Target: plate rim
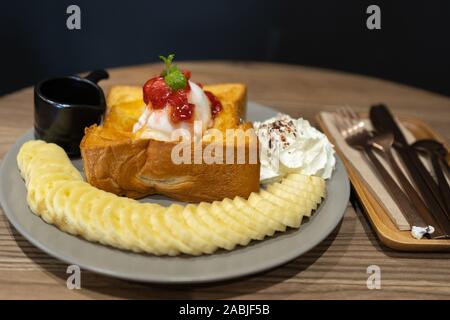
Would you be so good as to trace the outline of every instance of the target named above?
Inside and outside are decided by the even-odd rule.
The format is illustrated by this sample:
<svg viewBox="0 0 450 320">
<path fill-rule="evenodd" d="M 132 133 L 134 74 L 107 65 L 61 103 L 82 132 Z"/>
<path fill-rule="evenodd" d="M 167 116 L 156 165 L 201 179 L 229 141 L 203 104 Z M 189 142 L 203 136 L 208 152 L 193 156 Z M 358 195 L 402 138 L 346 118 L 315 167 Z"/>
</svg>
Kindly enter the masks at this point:
<svg viewBox="0 0 450 320">
<path fill-rule="evenodd" d="M 268 263 L 254 268 L 248 268 L 242 271 L 214 274 L 206 276 L 198 276 L 194 279 L 182 276 L 171 279 L 161 279 L 152 277 L 152 272 L 145 276 L 135 275 L 132 273 L 124 274 L 110 268 L 93 266 L 88 264 L 78 262 L 61 252 L 55 252 L 39 240 L 35 239 L 31 233 L 17 220 L 13 209 L 11 209 L 3 191 L 3 173 L 7 164 L 16 159 L 10 159 L 15 157 L 14 150 L 19 148 L 24 140 L 28 140 L 27 136 L 33 135 L 30 128 L 27 132 L 18 138 L 1 161 L 0 172 L 0 203 L 7 218 L 14 227 L 25 239 L 44 252 L 54 258 L 69 264 L 74 264 L 79 266 L 82 270 L 86 270 L 115 278 L 140 282 L 160 284 L 181 284 L 206 283 L 217 282 L 240 278 L 270 270 L 277 267 L 285 264 L 301 256 L 319 244 L 332 233 L 344 216 L 350 195 L 350 184 L 348 176 L 342 161 L 336 153 L 336 168 L 342 170 L 343 178 L 342 185 L 346 201 L 333 204 L 333 210 L 337 212 L 334 216 L 334 220 L 327 227 L 318 237 L 308 243 L 304 243 L 303 249 L 298 251 L 294 251 Z M 268 109 L 274 112 L 278 111 L 257 103 L 251 102 L 252 104 L 262 108 Z M 273 238 L 269 237 L 256 243 L 262 244 Z M 93 245 L 111 248 L 98 243 L 89 242 Z M 129 253 L 129 252 L 113 248 L 111 249 Z M 223 252 L 222 254 L 232 253 L 234 250 L 227 252 Z M 167 259 L 172 259 L 176 257 L 164 257 Z M 42 223 L 48 224 L 39 217 Z M 293 232 L 301 232 L 301 230 L 293 230 Z M 218 253 L 214 253 L 207 256 L 213 256 Z M 82 239 L 81 238 L 70 235 L 78 239 Z M 320 210 L 313 215 L 319 214 Z M 34 215 L 30 209 L 30 214 Z M 194 259 L 197 257 L 188 257 Z M 238 250 L 243 248 L 239 247 Z"/>
</svg>

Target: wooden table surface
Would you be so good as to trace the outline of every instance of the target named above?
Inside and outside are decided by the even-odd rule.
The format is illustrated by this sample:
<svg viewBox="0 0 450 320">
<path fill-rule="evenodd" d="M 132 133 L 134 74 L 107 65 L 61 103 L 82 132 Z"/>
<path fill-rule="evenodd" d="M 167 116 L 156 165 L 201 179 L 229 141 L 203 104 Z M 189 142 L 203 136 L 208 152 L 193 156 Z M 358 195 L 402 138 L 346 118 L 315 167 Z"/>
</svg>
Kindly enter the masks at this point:
<svg viewBox="0 0 450 320">
<path fill-rule="evenodd" d="M 310 252 L 283 266 L 268 272 L 247 278 L 224 283 L 196 286 L 159 286 L 136 283 L 109 278 L 82 270 L 81 290 L 70 290 L 66 288 L 67 265 L 49 256 L 33 246 L 14 230 L 0 209 L 0 298 L 46 298 L 69 299 L 114 298 L 160 298 L 301 299 L 370 299 L 427 298 L 450 299 L 450 253 L 405 253 L 392 251 L 381 244 L 362 213 L 354 210 L 349 204 L 341 225 L 325 240 Z M 301 116 L 313 121 L 315 114 L 322 110 L 333 110 L 340 105 L 350 105 L 361 111 L 367 110 L 372 103 L 384 102 L 397 113 L 412 115 L 423 119 L 448 141 L 450 136 L 450 98 L 387 81 L 326 70 L 278 64 L 223 62 L 196 62 L 192 63 L 180 63 L 181 67 L 191 70 L 196 81 L 203 83 L 226 82 L 243 82 L 248 85 L 249 99 L 274 107 L 295 117 Z M 0 98 L 0 158 L 2 158 L 16 139 L 33 125 L 33 101 L 32 88 L 27 88 Z M 101 82 L 102 87 L 107 90 L 111 85 L 118 84 L 141 85 L 162 67 L 158 64 L 110 69 L 110 80 Z M 366 285 L 367 269 L 371 264 L 381 267 L 381 290 L 369 290 Z"/>
</svg>

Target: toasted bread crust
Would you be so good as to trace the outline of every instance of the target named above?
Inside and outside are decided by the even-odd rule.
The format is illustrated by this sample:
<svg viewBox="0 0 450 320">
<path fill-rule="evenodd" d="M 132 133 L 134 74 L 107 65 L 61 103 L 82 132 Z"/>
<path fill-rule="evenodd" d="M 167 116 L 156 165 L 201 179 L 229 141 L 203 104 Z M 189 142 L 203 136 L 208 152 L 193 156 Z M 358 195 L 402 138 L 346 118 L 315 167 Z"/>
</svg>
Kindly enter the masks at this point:
<svg viewBox="0 0 450 320">
<path fill-rule="evenodd" d="M 108 113 L 102 126 L 92 126 L 86 129 L 84 137 L 80 145 L 85 175 L 89 183 L 106 191 L 133 198 L 138 198 L 157 193 L 165 195 L 178 200 L 192 202 L 220 200 L 237 196 L 248 197 L 251 192 L 259 190 L 259 162 L 239 164 L 193 164 L 193 154 L 191 154 L 192 164 L 174 164 L 171 158 L 171 154 L 176 142 L 167 142 L 148 139 L 134 139 L 131 129 L 142 111 L 142 94 L 134 87 L 113 87 L 108 97 Z M 244 85 L 236 84 L 205 86 L 205 90 L 213 92 L 222 103 L 223 109 L 215 119 L 214 128 L 224 131 L 229 128 L 250 128 L 251 124 L 241 124 L 240 118 L 245 112 L 246 90 Z M 258 155 L 256 135 L 252 144 L 251 137 L 244 144 L 234 146 L 234 154 L 237 155 L 239 147 L 244 152 L 248 161 L 251 152 Z M 200 147 L 203 152 L 209 143 L 203 142 Z M 192 144 L 191 151 L 195 148 Z"/>
</svg>

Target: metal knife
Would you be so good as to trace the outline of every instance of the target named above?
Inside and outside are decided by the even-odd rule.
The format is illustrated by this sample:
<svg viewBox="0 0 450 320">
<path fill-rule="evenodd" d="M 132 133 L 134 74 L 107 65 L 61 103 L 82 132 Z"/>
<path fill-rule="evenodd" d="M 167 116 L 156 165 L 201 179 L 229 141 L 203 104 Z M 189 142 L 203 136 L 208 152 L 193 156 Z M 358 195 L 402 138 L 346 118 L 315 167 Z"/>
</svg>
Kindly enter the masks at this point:
<svg viewBox="0 0 450 320">
<path fill-rule="evenodd" d="M 435 219 L 443 231 L 450 236 L 450 213 L 446 211 L 444 203 L 439 192 L 438 186 L 420 160 L 416 152 L 408 143 L 401 130 L 386 106 L 382 105 L 376 105 L 371 107 L 370 112 L 370 119 L 375 129 L 379 132 L 385 133 L 389 132 L 394 134 L 395 140 L 394 147 L 400 156 L 409 172 L 410 177 L 412 178 L 430 212 L 433 214 Z"/>
<path fill-rule="evenodd" d="M 423 139 L 419 140 L 416 140 L 411 146 L 416 150 L 420 152 L 425 152 L 429 156 L 434 172 L 440 192 L 441 197 L 443 200 L 448 212 L 450 209 L 450 185 L 446 178 L 444 170 L 446 169 L 444 161 L 445 161 L 447 155 L 447 151 L 445 146 L 437 140 L 431 139 Z"/>
</svg>

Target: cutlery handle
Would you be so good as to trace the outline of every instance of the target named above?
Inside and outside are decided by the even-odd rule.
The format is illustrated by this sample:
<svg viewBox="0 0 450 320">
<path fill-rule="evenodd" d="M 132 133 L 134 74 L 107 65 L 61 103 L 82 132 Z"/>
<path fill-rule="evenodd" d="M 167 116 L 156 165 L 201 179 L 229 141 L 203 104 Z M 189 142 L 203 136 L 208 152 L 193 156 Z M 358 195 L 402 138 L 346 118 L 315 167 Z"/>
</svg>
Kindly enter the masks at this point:
<svg viewBox="0 0 450 320">
<path fill-rule="evenodd" d="M 370 118 L 376 130 L 380 132 L 390 132 L 394 134 L 395 138 L 395 142 L 394 146 L 400 155 L 403 162 L 408 170 L 409 175 L 413 180 L 419 191 L 425 203 L 439 223 L 446 225 L 446 233 L 450 235 L 450 226 L 449 222 L 450 216 L 450 212 L 445 209 L 437 184 L 428 171 L 424 167 L 417 154 L 410 146 L 393 116 L 385 105 L 377 105 L 370 108 Z"/>
<path fill-rule="evenodd" d="M 397 178 L 404 191 L 408 196 L 413 205 L 425 223 L 432 226 L 436 229 L 434 235 L 442 235 L 442 228 L 433 217 L 431 213 L 426 206 L 416 190 L 404 174 L 394 157 L 391 149 L 386 149 L 383 153 L 386 159 L 393 170 L 395 175 Z"/>
<path fill-rule="evenodd" d="M 410 176 L 416 184 L 419 190 L 419 191 L 428 207 L 433 214 L 433 216 L 442 228 L 445 234 L 450 235 L 450 220 L 447 212 L 444 208 L 441 198 L 439 190 L 436 183 L 422 163 L 413 149 L 409 146 L 405 147 L 397 147 L 396 149 L 398 152 L 409 171 Z M 430 179 L 436 187 L 437 196 L 430 184 L 426 182 Z"/>
<path fill-rule="evenodd" d="M 444 170 L 443 170 L 446 174 L 450 174 L 450 169 L 449 162 L 447 160 L 446 156 L 442 157 L 440 159 L 443 165 Z"/>
<path fill-rule="evenodd" d="M 434 154 L 431 155 L 431 160 L 433 167 L 438 183 L 439 188 L 444 201 L 444 203 L 446 206 L 447 211 L 450 211 L 450 188 L 441 166 L 439 160 L 438 156 Z"/>
<path fill-rule="evenodd" d="M 409 199 L 403 191 L 397 184 L 380 162 L 373 152 L 370 146 L 364 148 L 365 153 L 374 166 L 384 183 L 389 192 L 391 193 L 392 197 L 397 204 L 407 220 L 411 227 L 413 226 L 426 227 L 427 225 L 420 216 L 417 215 L 414 209 L 411 205 Z"/>
</svg>

